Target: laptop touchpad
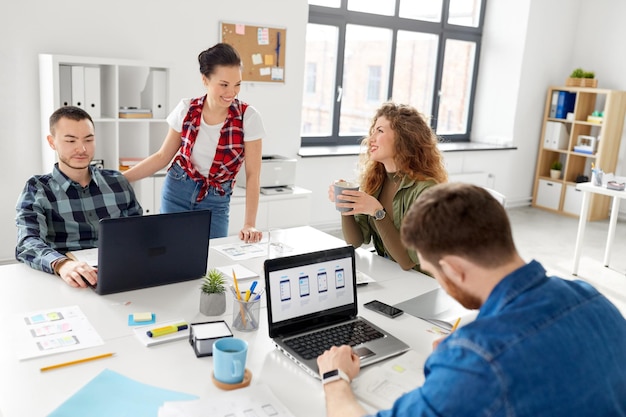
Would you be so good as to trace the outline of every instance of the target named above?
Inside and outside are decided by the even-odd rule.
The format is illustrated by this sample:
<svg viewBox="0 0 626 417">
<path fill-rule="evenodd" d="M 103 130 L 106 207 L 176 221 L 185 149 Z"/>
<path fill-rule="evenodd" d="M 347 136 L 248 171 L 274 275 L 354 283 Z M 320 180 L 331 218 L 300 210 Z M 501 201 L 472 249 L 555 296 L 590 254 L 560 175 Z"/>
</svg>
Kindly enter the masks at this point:
<svg viewBox="0 0 626 417">
<path fill-rule="evenodd" d="M 356 354 L 361 360 L 368 357 L 376 355 L 375 354 L 375 353 L 369 349 L 365 347 L 359 347 L 353 349 L 354 354 Z"/>
</svg>

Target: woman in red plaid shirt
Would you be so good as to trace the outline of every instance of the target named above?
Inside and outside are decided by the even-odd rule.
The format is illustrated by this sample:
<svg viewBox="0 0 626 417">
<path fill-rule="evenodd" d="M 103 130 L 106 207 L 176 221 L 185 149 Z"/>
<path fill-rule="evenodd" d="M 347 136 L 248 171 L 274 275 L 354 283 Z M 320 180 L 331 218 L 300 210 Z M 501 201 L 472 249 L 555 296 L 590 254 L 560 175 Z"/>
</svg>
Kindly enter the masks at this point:
<svg viewBox="0 0 626 417">
<path fill-rule="evenodd" d="M 206 94 L 201 97 L 181 100 L 167 118 L 170 127 L 164 142 L 158 151 L 124 173 L 129 181 L 136 181 L 151 175 L 167 166 L 172 160 L 162 191 L 161 212 L 166 213 L 202 209 L 211 209 L 211 238 L 226 236 L 228 230 L 230 203 L 235 178 L 245 159 L 246 197 L 244 224 L 238 236 L 246 242 L 259 242 L 263 233 L 255 228 L 259 200 L 262 151 L 262 138 L 265 133 L 261 117 L 256 109 L 236 98 L 240 90 L 242 77 L 240 56 L 234 48 L 227 44 L 219 43 L 200 53 L 198 59 Z"/>
</svg>

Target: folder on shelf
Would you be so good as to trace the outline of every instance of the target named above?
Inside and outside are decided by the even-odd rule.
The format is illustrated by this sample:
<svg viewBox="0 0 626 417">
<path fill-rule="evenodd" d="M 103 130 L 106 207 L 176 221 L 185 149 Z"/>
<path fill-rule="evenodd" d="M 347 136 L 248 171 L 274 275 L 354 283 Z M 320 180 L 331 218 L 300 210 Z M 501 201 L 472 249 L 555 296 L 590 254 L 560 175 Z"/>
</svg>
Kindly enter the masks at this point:
<svg viewBox="0 0 626 417">
<path fill-rule="evenodd" d="M 72 101 L 72 105 L 80 108 L 85 109 L 85 89 L 84 70 L 84 66 L 72 65 L 71 68 L 71 83 Z"/>
<path fill-rule="evenodd" d="M 152 110 L 152 114 L 154 118 L 164 118 L 167 116 L 166 111 L 166 91 L 167 75 L 165 70 L 151 69 L 147 78 L 145 87 L 141 93 L 141 106 Z"/>
<path fill-rule="evenodd" d="M 559 91 L 556 110 L 555 114 L 555 118 L 564 119 L 567 117 L 567 113 L 573 112 L 576 98 L 576 93 L 572 93 L 565 91 Z"/>
<path fill-rule="evenodd" d="M 557 91 L 553 91 L 552 94 L 551 103 L 549 113 L 549 117 L 551 118 L 555 118 L 556 116 L 556 110 L 558 102 L 559 92 Z"/>
<path fill-rule="evenodd" d="M 100 67 L 84 67 L 84 79 L 85 109 L 90 115 L 94 119 L 101 117 L 101 101 L 100 78 Z"/>
<path fill-rule="evenodd" d="M 60 107 L 68 106 L 72 104 L 72 67 L 68 65 L 59 65 L 59 81 L 60 103 Z"/>
<path fill-rule="evenodd" d="M 560 150 L 564 150 L 568 148 L 569 134 L 565 124 L 560 122 L 556 122 L 548 121 L 546 124 L 546 130 L 544 140 L 544 148 L 551 149 Z"/>
</svg>

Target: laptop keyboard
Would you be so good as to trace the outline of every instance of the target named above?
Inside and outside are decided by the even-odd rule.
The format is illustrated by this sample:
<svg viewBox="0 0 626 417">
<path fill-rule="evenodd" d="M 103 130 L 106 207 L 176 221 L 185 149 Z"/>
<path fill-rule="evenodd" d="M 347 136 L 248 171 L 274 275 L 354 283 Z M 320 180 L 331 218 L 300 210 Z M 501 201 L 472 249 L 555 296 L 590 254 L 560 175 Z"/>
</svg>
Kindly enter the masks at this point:
<svg viewBox="0 0 626 417">
<path fill-rule="evenodd" d="M 333 346 L 348 345 L 353 346 L 373 340 L 384 337 L 384 334 L 375 329 L 364 321 L 358 320 L 346 324 L 321 330 L 320 331 L 285 340 L 284 343 L 295 351 L 305 360 L 316 358 L 326 350 Z"/>
</svg>

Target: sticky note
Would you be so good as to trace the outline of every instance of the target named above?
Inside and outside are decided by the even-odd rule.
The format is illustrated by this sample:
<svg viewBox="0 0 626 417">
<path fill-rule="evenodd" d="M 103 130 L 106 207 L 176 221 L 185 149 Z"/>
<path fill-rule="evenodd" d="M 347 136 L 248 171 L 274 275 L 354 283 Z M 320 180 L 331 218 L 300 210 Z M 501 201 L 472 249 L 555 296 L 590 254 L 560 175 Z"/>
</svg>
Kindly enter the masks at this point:
<svg viewBox="0 0 626 417">
<path fill-rule="evenodd" d="M 262 64 L 262 55 L 259 53 L 255 53 L 257 54 L 252 54 L 252 61 L 253 65 L 258 65 Z"/>
<path fill-rule="evenodd" d="M 136 322 L 146 322 L 152 320 L 152 313 L 150 312 L 142 312 L 140 313 L 134 313 L 133 316 L 133 320 Z"/>
<path fill-rule="evenodd" d="M 264 64 L 268 66 L 272 66 L 274 62 L 273 55 L 267 54 L 265 56 L 265 60 Z"/>
<path fill-rule="evenodd" d="M 236 24 L 235 27 L 235 33 L 239 35 L 244 35 L 245 33 L 245 25 L 243 24 Z"/>
</svg>

